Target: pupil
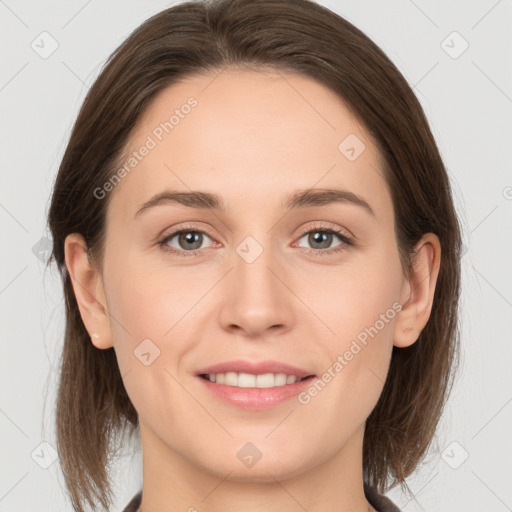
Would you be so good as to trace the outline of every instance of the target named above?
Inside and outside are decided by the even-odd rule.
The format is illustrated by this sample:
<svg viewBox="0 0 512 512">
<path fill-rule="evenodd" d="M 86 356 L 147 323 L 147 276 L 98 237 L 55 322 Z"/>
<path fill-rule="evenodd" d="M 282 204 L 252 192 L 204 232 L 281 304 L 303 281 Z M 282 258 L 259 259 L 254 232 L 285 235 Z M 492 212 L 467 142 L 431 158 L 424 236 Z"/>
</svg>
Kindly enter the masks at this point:
<svg viewBox="0 0 512 512">
<path fill-rule="evenodd" d="M 193 246 L 194 242 L 197 244 L 197 240 L 199 237 L 200 233 L 191 231 L 192 232 L 186 232 L 184 237 L 187 244 L 192 244 Z M 200 248 L 201 244 L 200 242 L 198 245 L 192 247 L 188 247 L 194 249 Z"/>
<path fill-rule="evenodd" d="M 316 232 L 311 235 L 313 238 L 313 243 L 318 243 L 322 244 L 323 241 L 323 246 L 320 248 L 328 248 L 330 244 L 330 239 L 331 233 L 326 233 Z"/>
</svg>

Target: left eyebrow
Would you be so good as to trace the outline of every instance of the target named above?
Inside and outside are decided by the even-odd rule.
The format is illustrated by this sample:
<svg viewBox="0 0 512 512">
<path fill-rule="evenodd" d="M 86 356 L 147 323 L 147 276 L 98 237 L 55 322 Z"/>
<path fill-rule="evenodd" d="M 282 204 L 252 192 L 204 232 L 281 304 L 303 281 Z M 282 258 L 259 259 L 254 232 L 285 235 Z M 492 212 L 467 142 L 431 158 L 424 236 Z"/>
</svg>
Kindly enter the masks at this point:
<svg viewBox="0 0 512 512">
<path fill-rule="evenodd" d="M 350 191 L 341 189 L 306 189 L 294 192 L 282 205 L 289 210 L 297 208 L 328 205 L 333 203 L 352 204 L 363 208 L 368 213 L 376 218 L 375 212 L 367 201 L 363 198 Z"/>
<path fill-rule="evenodd" d="M 376 216 L 374 211 L 368 202 L 363 198 L 347 190 L 339 189 L 307 189 L 295 191 L 280 205 L 287 210 L 317 206 L 322 206 L 336 203 L 351 204 L 361 207 L 368 213 L 374 217 Z M 175 191 L 165 191 L 155 195 L 141 205 L 134 217 L 138 216 L 143 212 L 159 205 L 174 203 L 197 209 L 205 209 L 226 212 L 227 208 L 226 204 L 220 195 L 208 192 L 198 191 L 185 192 Z"/>
</svg>

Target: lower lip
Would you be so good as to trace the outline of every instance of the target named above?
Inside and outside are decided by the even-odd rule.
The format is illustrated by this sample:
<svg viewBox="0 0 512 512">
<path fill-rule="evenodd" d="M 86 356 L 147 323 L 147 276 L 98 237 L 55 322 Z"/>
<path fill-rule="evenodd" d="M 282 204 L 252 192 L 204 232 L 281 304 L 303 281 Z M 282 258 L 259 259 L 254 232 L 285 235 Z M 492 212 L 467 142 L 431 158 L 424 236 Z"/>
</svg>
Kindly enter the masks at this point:
<svg viewBox="0 0 512 512">
<path fill-rule="evenodd" d="M 288 384 L 271 388 L 246 388 L 214 383 L 202 377 L 198 377 L 210 392 L 224 401 L 240 408 L 251 410 L 263 410 L 271 408 L 281 404 L 297 395 L 311 385 L 315 377 L 309 377 L 293 384 Z"/>
</svg>

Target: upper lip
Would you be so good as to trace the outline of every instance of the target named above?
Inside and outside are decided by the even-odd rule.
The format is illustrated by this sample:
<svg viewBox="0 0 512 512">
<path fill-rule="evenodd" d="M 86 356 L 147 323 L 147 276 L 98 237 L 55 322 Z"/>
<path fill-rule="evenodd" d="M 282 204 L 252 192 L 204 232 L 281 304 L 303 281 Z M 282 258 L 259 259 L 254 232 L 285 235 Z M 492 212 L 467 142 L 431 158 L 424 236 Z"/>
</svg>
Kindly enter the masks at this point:
<svg viewBox="0 0 512 512">
<path fill-rule="evenodd" d="M 198 375 L 224 373 L 230 372 L 243 373 L 247 373 L 257 375 L 268 373 L 284 373 L 288 375 L 293 375 L 299 378 L 302 378 L 314 375 L 312 372 L 281 362 L 269 360 L 260 362 L 256 362 L 240 360 L 233 360 L 219 363 L 202 369 L 197 372 Z"/>
</svg>

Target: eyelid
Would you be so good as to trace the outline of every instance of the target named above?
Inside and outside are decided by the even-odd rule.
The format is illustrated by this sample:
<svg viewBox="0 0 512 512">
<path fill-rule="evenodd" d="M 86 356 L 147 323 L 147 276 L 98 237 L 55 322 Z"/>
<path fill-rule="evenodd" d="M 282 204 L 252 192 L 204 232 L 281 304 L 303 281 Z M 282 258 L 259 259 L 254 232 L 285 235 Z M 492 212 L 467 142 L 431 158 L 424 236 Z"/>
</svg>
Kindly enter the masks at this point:
<svg viewBox="0 0 512 512">
<path fill-rule="evenodd" d="M 298 239 L 299 240 L 304 236 L 312 232 L 319 231 L 327 232 L 336 235 L 341 240 L 341 244 L 332 248 L 319 250 L 317 249 L 312 249 L 305 247 L 301 248 L 308 254 L 311 254 L 316 257 L 325 257 L 337 255 L 344 252 L 349 248 L 357 246 L 354 235 L 347 230 L 329 222 L 321 221 L 316 221 L 313 226 L 310 226 L 304 229 Z M 347 234 L 348 231 L 351 234 Z"/>
<path fill-rule="evenodd" d="M 189 222 L 182 225 L 178 224 L 177 226 L 173 226 L 164 230 L 156 237 L 156 241 L 160 241 L 171 236 L 175 236 L 183 231 L 193 231 L 202 232 L 206 234 L 211 238 L 215 238 L 211 231 L 208 227 L 202 227 L 201 223 L 197 224 Z"/>
<path fill-rule="evenodd" d="M 211 248 L 198 249 L 190 251 L 186 251 L 170 247 L 167 243 L 167 241 L 177 236 L 183 232 L 192 231 L 206 234 L 216 244 L 215 237 L 210 232 L 209 228 L 203 227 L 189 222 L 184 225 L 180 225 L 171 228 L 167 234 L 167 229 L 161 234 L 157 238 L 156 244 L 168 253 L 180 256 L 189 257 L 197 255 L 202 253 L 206 250 Z"/>
<path fill-rule="evenodd" d="M 312 253 L 316 255 L 329 255 L 344 251 L 350 246 L 356 246 L 355 239 L 353 235 L 346 229 L 325 221 L 313 221 L 313 225 L 306 226 L 298 236 L 297 241 L 305 235 L 316 230 L 321 231 L 329 232 L 338 236 L 342 242 L 340 245 L 329 249 L 312 249 L 305 247 L 300 247 L 308 253 Z M 183 232 L 189 231 L 193 231 L 205 234 L 212 239 L 214 243 L 217 243 L 214 236 L 210 232 L 209 228 L 201 227 L 197 224 L 189 222 L 184 225 L 173 227 L 168 234 L 159 235 L 157 243 L 170 253 L 182 256 L 194 256 L 214 247 L 210 247 L 188 251 L 172 248 L 167 245 L 167 241 L 173 238 Z"/>
<path fill-rule="evenodd" d="M 348 229 L 339 227 L 335 224 L 325 221 L 313 221 L 313 226 L 310 225 L 301 230 L 299 237 L 300 237 L 314 229 L 323 229 L 343 232 L 347 238 L 352 239 L 356 238 Z M 211 232 L 208 227 L 203 227 L 199 224 L 194 224 L 190 222 L 183 225 L 178 225 L 178 227 L 171 227 L 168 235 L 163 234 L 167 229 L 156 237 L 159 240 L 165 237 L 166 238 L 171 235 L 175 235 L 182 231 L 187 230 L 187 229 L 201 232 L 202 231 L 212 238 L 216 238 Z"/>
<path fill-rule="evenodd" d="M 339 227 L 338 225 L 325 221 L 313 221 L 313 225 L 308 226 L 303 230 L 301 232 L 300 237 L 307 233 L 314 230 L 330 230 L 340 232 L 349 239 L 354 239 L 354 237 L 350 231 L 345 228 Z"/>
</svg>

